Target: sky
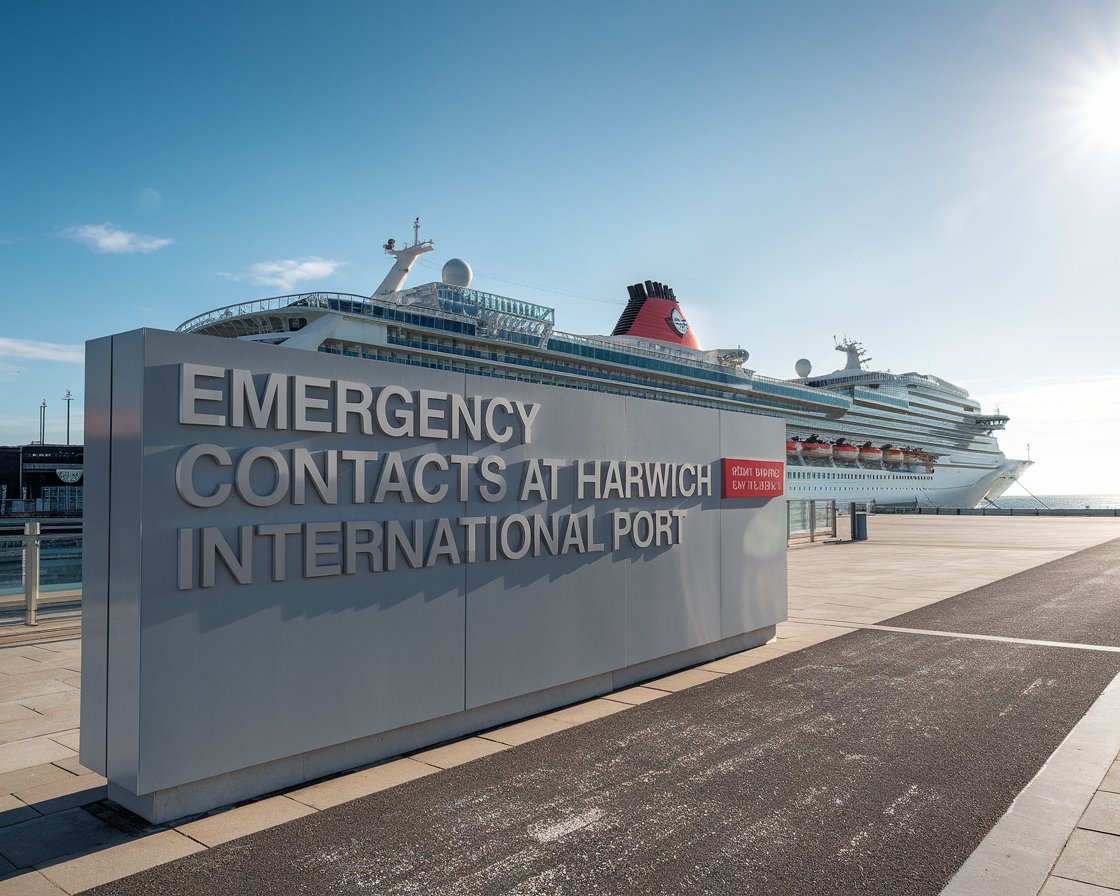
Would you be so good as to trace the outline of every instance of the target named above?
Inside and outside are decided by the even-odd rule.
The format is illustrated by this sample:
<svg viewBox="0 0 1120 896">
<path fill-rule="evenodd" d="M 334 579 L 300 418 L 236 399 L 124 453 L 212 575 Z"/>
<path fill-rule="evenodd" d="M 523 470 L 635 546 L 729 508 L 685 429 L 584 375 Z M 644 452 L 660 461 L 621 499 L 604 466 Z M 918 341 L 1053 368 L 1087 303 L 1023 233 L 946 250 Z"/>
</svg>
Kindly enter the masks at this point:
<svg viewBox="0 0 1120 896">
<path fill-rule="evenodd" d="M 860 339 L 878 369 L 935 373 L 1012 418 L 999 443 L 1007 455 L 1036 461 L 1022 482 L 1034 494 L 1120 493 L 1120 467 L 1095 451 L 1120 441 L 1120 8 L 1117 2 L 753 2 L 377 3 L 86 3 L 49 1 L 0 7 L 0 429 L 0 445 L 39 440 L 40 402 L 46 400 L 46 441 L 66 441 L 66 390 L 72 393 L 70 441 L 82 441 L 84 341 L 141 327 L 169 329 L 206 310 L 253 298 L 316 290 L 371 293 L 389 268 L 385 239 L 410 239 L 415 216 L 437 249 L 417 262 L 410 284 L 436 280 L 444 260 L 463 257 L 475 270 L 474 288 L 555 306 L 558 330 L 609 334 L 626 300 L 626 284 L 652 278 L 671 285 L 705 348 L 744 347 L 752 370 L 785 379 L 804 356 L 819 374 L 843 365 L 833 337 Z"/>
</svg>

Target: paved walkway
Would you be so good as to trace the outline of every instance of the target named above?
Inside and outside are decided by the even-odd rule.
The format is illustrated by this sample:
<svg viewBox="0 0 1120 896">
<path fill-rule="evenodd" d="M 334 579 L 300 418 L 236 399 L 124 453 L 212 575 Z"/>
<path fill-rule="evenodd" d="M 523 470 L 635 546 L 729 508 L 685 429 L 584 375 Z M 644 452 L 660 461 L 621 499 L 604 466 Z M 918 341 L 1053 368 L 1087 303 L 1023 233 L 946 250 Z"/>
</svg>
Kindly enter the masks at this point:
<svg viewBox="0 0 1120 896">
<path fill-rule="evenodd" d="M 1112 611 L 1120 546 L 1107 545 L 1012 580 L 1004 578 L 1120 536 L 1120 519 L 874 517 L 870 543 L 811 546 L 790 551 L 790 620 L 772 644 L 579 705 L 172 827 L 146 827 L 104 803 L 104 782 L 75 762 L 78 642 L 71 639 L 0 648 L 0 875 L 0 893 L 75 893 L 210 847 L 204 855 L 105 888 L 107 892 L 254 892 L 265 874 L 276 892 L 404 888 L 419 886 L 426 892 L 552 892 L 612 881 L 606 891 L 721 891 L 734 880 L 737 892 L 935 892 L 964 864 L 950 892 L 1034 894 L 1084 896 L 1120 891 L 1120 772 L 1110 766 L 1119 711 L 1099 695 L 1120 666 L 1116 639 L 1120 610 Z M 1055 806 L 1054 793 L 1076 792 L 1081 802 L 1063 796 L 1064 829 L 1022 834 L 1023 811 L 1004 812 L 1010 803 Z M 1000 889 L 1011 846 L 1029 836 L 1035 848 L 1047 834 L 1053 845 L 1013 864 L 1037 867 L 1033 888 Z M 836 756 L 855 757 L 840 777 L 820 774 Z M 946 767 L 970 783 L 951 792 L 944 789 Z M 389 850 L 372 867 L 368 831 Z M 927 605 L 994 581 L 988 592 Z M 234 843 L 230 841 L 302 816 L 307 818 Z M 746 849 L 747 842 L 772 846 L 767 856 Z M 1073 595 L 1089 593 L 1092 607 L 1073 604 Z M 811 868 L 832 869 L 816 881 Z M 425 842 L 439 858 L 425 861 Z M 840 875 L 835 857 L 849 856 Z"/>
</svg>

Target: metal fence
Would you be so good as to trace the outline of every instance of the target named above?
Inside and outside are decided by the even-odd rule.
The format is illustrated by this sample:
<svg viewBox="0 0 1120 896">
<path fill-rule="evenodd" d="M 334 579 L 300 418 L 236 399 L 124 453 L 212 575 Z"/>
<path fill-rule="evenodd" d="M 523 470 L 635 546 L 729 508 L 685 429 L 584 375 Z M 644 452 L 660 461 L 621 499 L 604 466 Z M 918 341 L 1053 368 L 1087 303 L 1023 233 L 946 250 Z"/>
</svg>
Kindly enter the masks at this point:
<svg viewBox="0 0 1120 896">
<path fill-rule="evenodd" d="M 18 524 L 0 523 L 0 617 L 22 617 L 26 625 L 37 625 L 41 610 L 52 613 L 74 612 L 81 604 L 81 568 L 83 525 L 81 520 L 27 520 Z"/>
</svg>

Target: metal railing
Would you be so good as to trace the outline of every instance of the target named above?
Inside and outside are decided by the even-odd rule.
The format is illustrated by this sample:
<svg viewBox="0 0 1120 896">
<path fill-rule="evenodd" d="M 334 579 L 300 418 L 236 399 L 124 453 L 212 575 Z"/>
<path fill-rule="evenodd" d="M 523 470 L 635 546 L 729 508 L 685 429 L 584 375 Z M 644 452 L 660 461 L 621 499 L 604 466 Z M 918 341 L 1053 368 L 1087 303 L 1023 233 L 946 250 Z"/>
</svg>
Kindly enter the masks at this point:
<svg viewBox="0 0 1120 896">
<path fill-rule="evenodd" d="M 83 526 L 82 520 L 28 520 L 21 523 L 0 525 L 0 617 L 22 616 L 25 625 L 38 625 L 40 608 L 49 608 L 53 611 L 74 611 L 81 603 L 81 565 Z"/>
<path fill-rule="evenodd" d="M 973 516 L 1043 516 L 1066 517 L 1120 517 L 1120 508 L 1015 508 L 981 507 L 965 508 L 876 505 L 873 512 L 877 514 L 899 514 Z"/>
</svg>

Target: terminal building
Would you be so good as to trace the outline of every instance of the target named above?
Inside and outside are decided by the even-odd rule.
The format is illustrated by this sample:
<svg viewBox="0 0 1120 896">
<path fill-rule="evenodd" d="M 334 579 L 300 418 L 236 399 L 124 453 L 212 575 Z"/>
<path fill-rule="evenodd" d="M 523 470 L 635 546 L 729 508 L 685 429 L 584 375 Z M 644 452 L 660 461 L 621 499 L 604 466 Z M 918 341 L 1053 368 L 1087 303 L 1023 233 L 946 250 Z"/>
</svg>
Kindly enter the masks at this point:
<svg viewBox="0 0 1120 896">
<path fill-rule="evenodd" d="M 83 515 L 83 445 L 30 444 L 21 446 L 0 446 L 0 516 L 38 515 L 76 517 Z"/>
</svg>

